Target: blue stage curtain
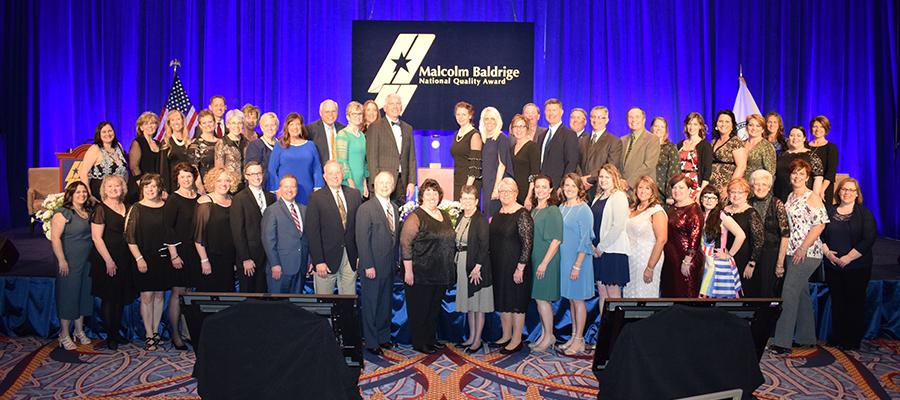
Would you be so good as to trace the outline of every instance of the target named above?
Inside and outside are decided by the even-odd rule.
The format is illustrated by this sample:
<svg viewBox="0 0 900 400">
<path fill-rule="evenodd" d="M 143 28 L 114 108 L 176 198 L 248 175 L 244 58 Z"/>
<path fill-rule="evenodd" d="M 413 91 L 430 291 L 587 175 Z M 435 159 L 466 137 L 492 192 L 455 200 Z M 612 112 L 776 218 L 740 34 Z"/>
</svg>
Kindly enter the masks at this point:
<svg viewBox="0 0 900 400">
<path fill-rule="evenodd" d="M 0 277 L 0 336 L 25 336 L 34 335 L 45 338 L 55 337 L 60 332 L 54 297 L 55 279 L 31 277 Z M 900 338 L 900 281 L 878 281 L 870 281 L 867 291 L 866 310 L 867 327 L 865 338 L 885 337 L 895 339 Z M 446 291 L 438 321 L 438 337 L 446 341 L 460 342 L 469 334 L 465 314 L 455 312 L 455 289 Z M 393 286 L 392 313 L 392 338 L 399 343 L 409 343 L 410 336 L 407 324 L 404 284 L 398 279 Z M 830 300 L 827 285 L 811 282 L 810 290 L 817 322 L 817 335 L 820 340 L 827 340 L 830 330 Z M 145 337 L 138 300 L 125 307 L 123 318 L 123 334 L 127 337 L 138 341 Z M 568 302 L 565 299 L 552 303 L 554 315 L 554 332 L 559 340 L 567 340 L 571 334 L 571 319 Z M 589 344 L 595 341 L 600 322 L 598 311 L 598 297 L 586 301 L 588 326 L 583 335 Z M 524 334 L 529 341 L 536 341 L 541 333 L 540 322 L 533 302 L 526 314 Z M 501 331 L 498 313 L 487 313 L 482 339 L 491 342 L 500 338 Z M 106 337 L 100 319 L 100 300 L 95 297 L 95 311 L 93 316 L 85 320 L 86 332 L 93 337 Z M 163 338 L 169 338 L 167 310 L 164 310 L 160 328 Z M 308 284 L 305 292 L 312 293 L 312 287 Z M 170 292 L 166 292 L 165 301 L 167 306 Z"/>
<path fill-rule="evenodd" d="M 606 1 L 497 0 L 475 1 L 428 0 L 292 1 L 237 0 L 157 1 L 121 0 L 10 0 L 0 6 L 3 24 L 3 94 L 11 105 L 5 119 L 10 127 L 0 138 L 0 148 L 9 156 L 0 170 L 11 184 L 7 193 L 0 189 L 0 228 L 24 221 L 25 168 L 57 165 L 55 154 L 89 140 L 99 120 L 111 120 L 125 143 L 134 138 L 134 121 L 143 110 L 160 111 L 171 83 L 170 58 L 182 60 L 181 78 L 196 108 L 204 108 L 212 94 L 225 95 L 229 109 L 249 102 L 283 116 L 295 110 L 315 121 L 319 102 L 328 97 L 343 105 L 351 100 L 351 20 L 507 21 L 535 23 L 535 101 L 558 96 L 566 109 L 604 104 L 611 109 L 610 131 L 618 135 L 626 133 L 625 113 L 630 106 L 641 106 L 650 117 L 663 116 L 668 120 L 671 140 L 680 140 L 683 117 L 693 110 L 702 113 L 710 126 L 716 110 L 733 107 L 741 64 L 749 87 L 762 111 L 779 111 L 788 125 L 806 125 L 814 115 L 828 115 L 833 125 L 828 139 L 840 146 L 841 159 L 838 171 L 857 177 L 885 235 L 900 236 L 900 191 L 900 159 L 894 156 L 898 104 L 896 4 L 890 0 L 856 1 L 847 0 L 805 1 L 751 0 L 693 1 L 665 0 Z M 419 165 L 435 162 L 451 165 L 446 138 L 439 151 L 430 151 L 430 135 L 447 136 L 449 132 L 418 132 Z M 504 122 L 514 111 L 504 110 Z"/>
</svg>

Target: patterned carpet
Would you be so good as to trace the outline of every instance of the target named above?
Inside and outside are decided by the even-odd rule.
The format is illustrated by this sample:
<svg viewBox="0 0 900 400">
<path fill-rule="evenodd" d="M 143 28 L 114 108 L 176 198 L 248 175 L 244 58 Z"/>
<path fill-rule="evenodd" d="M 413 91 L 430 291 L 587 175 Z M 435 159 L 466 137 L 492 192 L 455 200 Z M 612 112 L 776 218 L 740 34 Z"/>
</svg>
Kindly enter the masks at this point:
<svg viewBox="0 0 900 400">
<path fill-rule="evenodd" d="M 577 399 L 596 398 L 598 383 L 590 371 L 591 355 L 587 353 L 579 357 L 568 357 L 552 352 L 531 354 L 527 350 L 508 356 L 484 350 L 480 354 L 466 355 L 451 346 L 438 353 L 426 356 L 403 347 L 386 353 L 384 357 L 366 356 L 366 367 L 360 379 L 360 388 L 366 399 Z M 0 338 L 0 399 L 115 398 L 172 398 L 197 399 L 196 386 L 190 375 L 194 359 L 192 352 L 180 352 L 170 348 L 150 353 L 135 345 L 122 346 L 118 352 L 107 351 L 99 342 L 70 352 L 57 348 L 56 343 L 32 338 Z M 795 352 L 792 356 L 777 358 L 766 356 L 760 364 L 767 382 L 755 392 L 761 399 L 824 399 L 900 398 L 900 341 L 876 340 L 865 343 L 861 351 L 843 352 L 834 348 L 824 347 Z"/>
</svg>

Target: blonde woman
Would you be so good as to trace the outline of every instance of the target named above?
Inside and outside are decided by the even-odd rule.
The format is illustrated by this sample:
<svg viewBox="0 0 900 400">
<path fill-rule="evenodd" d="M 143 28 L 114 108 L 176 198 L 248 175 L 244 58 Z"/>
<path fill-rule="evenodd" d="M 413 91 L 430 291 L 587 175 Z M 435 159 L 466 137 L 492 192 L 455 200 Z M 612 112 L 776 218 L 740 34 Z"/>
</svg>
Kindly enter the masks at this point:
<svg viewBox="0 0 900 400">
<path fill-rule="evenodd" d="M 484 143 L 482 150 L 483 201 L 482 206 L 488 219 L 492 217 L 500 207 L 499 184 L 504 177 L 512 177 L 512 170 L 509 139 L 502 131 L 502 118 L 495 107 L 487 107 L 481 112 L 479 127 Z"/>
</svg>

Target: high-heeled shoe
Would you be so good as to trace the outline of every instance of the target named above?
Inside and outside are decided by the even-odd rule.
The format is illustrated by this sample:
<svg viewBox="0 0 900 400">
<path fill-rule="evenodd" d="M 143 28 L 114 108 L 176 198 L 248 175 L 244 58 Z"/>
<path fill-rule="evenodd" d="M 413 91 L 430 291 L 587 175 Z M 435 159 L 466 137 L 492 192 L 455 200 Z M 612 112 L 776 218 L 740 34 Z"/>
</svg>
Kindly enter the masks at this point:
<svg viewBox="0 0 900 400">
<path fill-rule="evenodd" d="M 537 352 L 543 352 L 545 351 L 554 345 L 556 341 L 556 339 L 554 335 L 550 335 L 548 338 L 543 341 L 538 343 L 538 345 L 532 348 L 532 351 Z"/>
<path fill-rule="evenodd" d="M 585 350 L 585 346 L 583 337 L 575 337 L 573 342 L 563 353 L 568 356 L 573 356 Z"/>
<path fill-rule="evenodd" d="M 87 345 L 91 344 L 91 339 L 87 337 L 85 333 L 82 331 L 75 331 L 74 335 L 80 345 Z"/>
<path fill-rule="evenodd" d="M 500 353 L 506 355 L 517 353 L 517 352 L 521 351 L 524 346 L 524 342 L 520 342 L 517 346 L 512 349 L 508 349 L 505 347 L 499 350 Z"/>
<path fill-rule="evenodd" d="M 73 342 L 69 336 L 60 336 L 59 339 L 59 345 L 66 350 L 71 351 L 75 350 L 77 347 L 75 343 Z"/>
<path fill-rule="evenodd" d="M 478 352 L 483 348 L 484 344 L 484 342 L 481 342 L 477 348 L 472 348 L 471 346 L 466 348 L 465 351 L 466 354 L 472 354 Z"/>
<path fill-rule="evenodd" d="M 173 336 L 171 340 L 173 346 L 176 350 L 183 351 L 188 349 L 187 345 L 182 341 L 184 340 L 178 340 L 181 342 L 180 344 L 175 341 Z"/>
<path fill-rule="evenodd" d="M 498 347 L 504 347 L 508 345 L 511 341 L 511 338 L 505 341 L 501 342 L 496 342 L 492 343 L 493 346 Z"/>
</svg>

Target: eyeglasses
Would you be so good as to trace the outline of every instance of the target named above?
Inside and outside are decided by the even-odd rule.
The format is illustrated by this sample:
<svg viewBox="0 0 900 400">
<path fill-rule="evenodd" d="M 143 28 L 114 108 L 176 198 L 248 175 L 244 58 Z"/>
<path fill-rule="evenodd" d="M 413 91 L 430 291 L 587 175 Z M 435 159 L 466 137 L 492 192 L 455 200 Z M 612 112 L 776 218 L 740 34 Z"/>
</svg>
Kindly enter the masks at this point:
<svg viewBox="0 0 900 400">
<path fill-rule="evenodd" d="M 519 128 L 523 129 L 527 128 L 527 125 L 520 124 L 514 125 L 513 126 L 514 130 L 515 128 Z"/>
<path fill-rule="evenodd" d="M 847 187 L 839 189 L 842 192 L 846 192 L 853 193 L 857 192 L 857 189 L 851 188 L 845 188 Z"/>
<path fill-rule="evenodd" d="M 746 194 L 749 192 L 743 191 L 729 191 L 729 194 Z"/>
<path fill-rule="evenodd" d="M 499 192 L 497 193 L 502 194 L 511 194 L 516 192 L 514 190 L 506 189 L 502 189 L 497 191 Z"/>
<path fill-rule="evenodd" d="M 719 200 L 717 196 L 713 195 L 706 195 L 701 198 L 703 201 L 712 200 L 717 201 Z"/>
</svg>

